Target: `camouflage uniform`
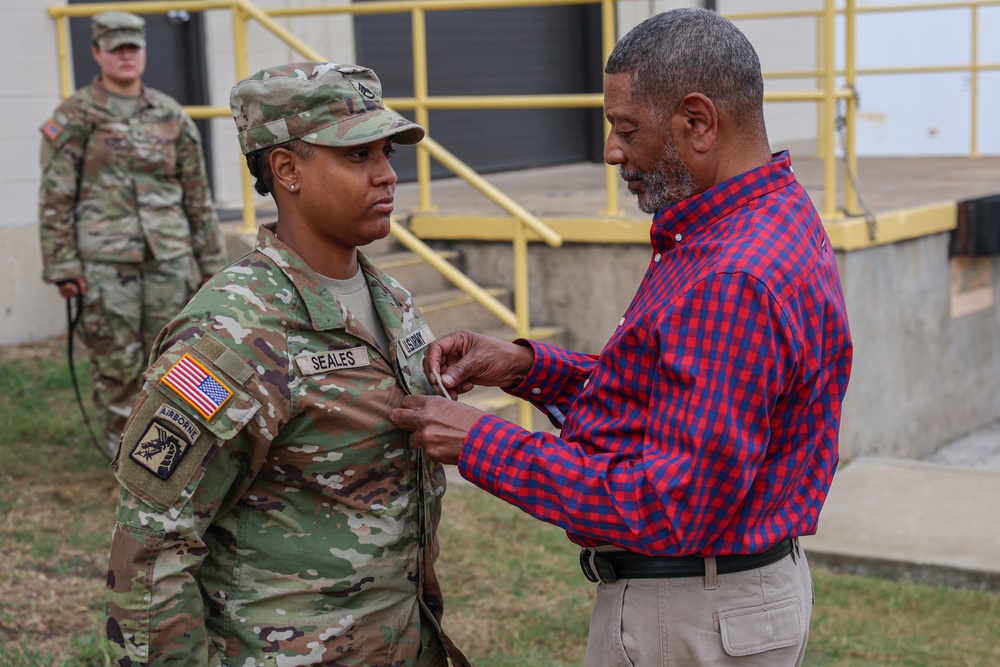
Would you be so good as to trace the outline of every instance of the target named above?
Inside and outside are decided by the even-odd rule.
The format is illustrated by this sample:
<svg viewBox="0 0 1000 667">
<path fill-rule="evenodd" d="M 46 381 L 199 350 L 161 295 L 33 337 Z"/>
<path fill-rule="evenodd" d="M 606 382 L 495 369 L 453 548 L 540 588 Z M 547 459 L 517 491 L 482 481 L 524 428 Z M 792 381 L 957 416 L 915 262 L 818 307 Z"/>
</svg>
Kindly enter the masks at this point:
<svg viewBox="0 0 1000 667">
<path fill-rule="evenodd" d="M 421 366 L 432 335 L 405 289 L 357 253 L 377 315 L 393 347 L 387 357 L 371 335 L 323 285 L 318 275 L 292 250 L 277 238 L 275 225 L 259 230 L 256 250 L 222 270 L 192 300 L 155 342 L 156 358 L 125 431 L 114 469 L 123 488 L 117 514 L 108 581 L 108 636 L 120 665 L 263 665 L 444 666 L 446 657 L 427 658 L 443 645 L 455 666 L 468 663 L 439 627 L 444 605 L 434 567 L 438 553 L 437 528 L 445 485 L 443 468 L 408 444 L 408 434 L 393 427 L 387 414 L 407 393 L 434 394 Z"/>
<path fill-rule="evenodd" d="M 100 78 L 65 101 L 42 127 L 40 229 L 45 282 L 56 283 L 83 277 L 87 283 L 80 333 L 92 359 L 94 399 L 105 411 L 105 434 L 115 446 L 138 391 L 140 374 L 146 365 L 152 342 L 163 326 L 176 315 L 200 284 L 202 275 L 212 275 L 225 265 L 222 235 L 207 183 L 206 170 L 198 130 L 176 101 L 157 91 L 144 87 L 133 114 L 126 118 L 118 115 Z M 105 45 L 137 42 L 126 29 L 117 29 L 113 35 L 100 35 Z M 95 21 L 95 35 L 106 26 Z M 112 21 L 122 13 L 111 13 Z"/>
</svg>

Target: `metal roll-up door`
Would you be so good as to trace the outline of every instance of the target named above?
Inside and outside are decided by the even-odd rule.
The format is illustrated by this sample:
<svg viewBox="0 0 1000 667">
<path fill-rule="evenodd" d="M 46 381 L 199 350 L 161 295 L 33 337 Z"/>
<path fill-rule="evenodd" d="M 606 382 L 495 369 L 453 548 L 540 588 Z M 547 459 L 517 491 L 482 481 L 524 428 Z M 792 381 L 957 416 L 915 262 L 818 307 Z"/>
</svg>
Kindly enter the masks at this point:
<svg viewBox="0 0 1000 667">
<path fill-rule="evenodd" d="M 572 5 L 523 8 L 426 12 L 429 95 L 492 95 L 582 93 L 602 91 L 602 67 L 600 52 L 600 14 L 597 6 Z M 486 173 L 584 161 L 601 161 L 602 113 L 598 108 L 570 109 L 431 110 L 429 124 L 430 136 L 477 171 Z M 409 13 L 358 16 L 355 20 L 357 63 L 374 69 L 382 82 L 385 97 L 407 97 L 413 94 L 411 17 Z M 415 151 L 404 147 L 394 160 L 400 180 L 415 179 Z M 433 176 L 450 176 L 450 172 L 432 161 Z"/>
</svg>

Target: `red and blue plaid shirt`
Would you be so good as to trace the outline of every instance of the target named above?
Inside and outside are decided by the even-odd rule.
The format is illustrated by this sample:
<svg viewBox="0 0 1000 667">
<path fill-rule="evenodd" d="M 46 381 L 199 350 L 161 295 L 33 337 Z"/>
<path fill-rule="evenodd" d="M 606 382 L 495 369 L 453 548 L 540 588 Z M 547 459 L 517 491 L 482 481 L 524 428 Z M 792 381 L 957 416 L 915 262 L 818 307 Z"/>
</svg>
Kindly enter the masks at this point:
<svg viewBox="0 0 1000 667">
<path fill-rule="evenodd" d="M 787 152 L 771 162 L 658 212 L 651 229 L 652 259 L 637 292 L 610 341 L 599 356 L 576 353 L 535 341 L 521 341 L 534 349 L 535 362 L 528 377 L 511 392 L 564 419 L 561 437 L 528 431 L 492 415 L 483 416 L 467 436 L 458 462 L 461 473 L 475 484 L 536 517 L 564 528 L 572 541 L 585 546 L 608 544 L 650 555 L 716 555 L 757 553 L 786 538 L 813 533 L 838 461 L 838 428 L 852 362 L 852 345 L 834 251 L 808 195 L 794 177 Z"/>
</svg>

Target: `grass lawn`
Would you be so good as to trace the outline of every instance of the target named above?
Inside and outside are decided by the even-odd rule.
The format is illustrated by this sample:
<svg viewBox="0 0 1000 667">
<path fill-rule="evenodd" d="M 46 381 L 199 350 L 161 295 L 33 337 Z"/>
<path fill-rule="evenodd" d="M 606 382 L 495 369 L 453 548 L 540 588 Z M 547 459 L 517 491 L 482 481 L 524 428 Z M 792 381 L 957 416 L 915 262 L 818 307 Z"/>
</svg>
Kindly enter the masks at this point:
<svg viewBox="0 0 1000 667">
<path fill-rule="evenodd" d="M 0 350 L 0 569 L 0 667 L 97 667 L 111 664 L 103 644 L 103 590 L 117 485 L 83 430 L 60 340 L 39 345 Z M 442 554 L 438 569 L 446 594 L 446 627 L 476 665 L 491 667 L 548 667 L 582 665 L 593 589 L 578 570 L 578 552 L 557 529 L 537 521 L 474 488 L 454 486 L 446 496 L 441 532 Z M 805 665 L 820 667 L 995 667 L 1000 664 L 1000 595 L 837 574 L 813 568 L 817 596 Z M 84 362 L 78 370 L 89 406 Z"/>
</svg>

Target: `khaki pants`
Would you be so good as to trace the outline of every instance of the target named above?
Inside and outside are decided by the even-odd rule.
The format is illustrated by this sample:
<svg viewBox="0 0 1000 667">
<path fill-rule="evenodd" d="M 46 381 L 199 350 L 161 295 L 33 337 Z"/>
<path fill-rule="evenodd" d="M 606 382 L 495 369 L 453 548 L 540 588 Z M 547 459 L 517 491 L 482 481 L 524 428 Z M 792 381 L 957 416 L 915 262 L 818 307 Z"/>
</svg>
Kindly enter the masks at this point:
<svg viewBox="0 0 1000 667">
<path fill-rule="evenodd" d="M 592 615 L 584 667 L 694 667 L 703 665 L 780 667 L 801 665 L 805 650 L 813 601 L 812 581 L 804 553 L 797 543 L 792 554 L 766 567 L 716 576 L 714 559 L 706 559 L 706 577 L 619 580 L 609 584 L 599 584 Z"/>
</svg>

